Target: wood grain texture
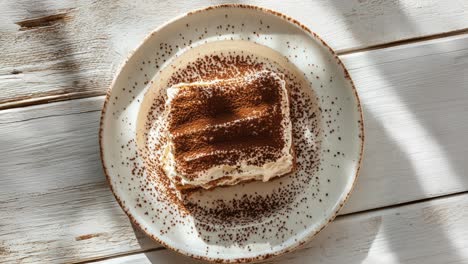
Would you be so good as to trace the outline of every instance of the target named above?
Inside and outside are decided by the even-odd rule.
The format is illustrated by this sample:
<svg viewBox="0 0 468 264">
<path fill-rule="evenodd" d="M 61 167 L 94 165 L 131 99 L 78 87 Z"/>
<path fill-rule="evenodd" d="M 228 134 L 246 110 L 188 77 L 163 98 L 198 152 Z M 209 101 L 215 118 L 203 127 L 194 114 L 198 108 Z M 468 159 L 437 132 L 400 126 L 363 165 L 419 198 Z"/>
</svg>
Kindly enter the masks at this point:
<svg viewBox="0 0 468 264">
<path fill-rule="evenodd" d="M 424 263 L 428 264 L 449 263 L 465 263 L 468 259 L 468 208 L 468 195 L 462 195 L 438 200 L 360 214 L 341 217 L 337 218 L 329 227 L 324 230 L 311 242 L 296 252 L 285 255 L 264 263 L 286 263 L 291 264 L 314 263 L 346 263 L 350 264 L 379 263 Z M 95 262 L 101 264 L 122 264 L 126 263 L 139 264 L 188 263 L 201 263 L 167 250 L 158 250 L 150 252 L 120 257 L 102 261 Z"/>
<path fill-rule="evenodd" d="M 103 97 L 90 98 L 0 111 L 0 157 L 0 253 L 0 262 L 14 263 L 20 260 L 24 263 L 46 262 L 57 263 L 82 261 L 160 247 L 133 230 L 128 220 L 118 207 L 106 185 L 99 160 L 97 134 Z M 366 146 L 363 169 L 356 188 L 343 213 L 349 213 L 468 190 L 468 181 L 466 175 L 468 165 L 463 158 L 468 154 L 468 142 L 464 140 L 468 130 L 468 124 L 463 114 L 467 112 L 468 98 L 467 80 L 468 58 L 468 35 L 455 37 L 392 48 L 342 56 L 357 86 L 365 112 Z M 343 224 L 344 231 L 350 233 L 347 239 L 371 243 L 367 237 L 361 237 Z M 380 233 L 375 241 L 384 241 L 393 237 L 393 233 Z M 416 255 L 430 257 L 423 247 L 421 252 L 414 251 Z M 342 246 L 343 250 L 348 249 L 349 243 Z"/>
<path fill-rule="evenodd" d="M 15 263 L 19 261 L 23 263 L 61 263 L 87 259 L 140 249 L 153 248 L 158 246 L 141 233 L 133 229 L 128 219 L 116 202 L 106 183 L 101 168 L 97 135 L 98 131 L 100 111 L 103 101 L 103 97 L 75 100 L 20 109 L 0 111 L 0 141 L 1 147 L 0 173 L 0 263 Z"/>
<path fill-rule="evenodd" d="M 23 1 L 0 1 L 2 16 L 0 23 L 0 66 L 0 108 L 43 102 L 104 94 L 119 64 L 124 60 L 128 53 L 138 45 L 147 34 L 173 17 L 182 13 L 209 5 L 233 2 L 224 0 L 218 1 L 152 1 L 146 0 L 135 3 L 129 0 L 115 1 L 111 0 L 97 1 L 86 0 L 80 1 L 23 0 Z M 255 1 L 248 1 L 248 3 L 274 9 L 297 19 L 318 33 L 334 48 L 339 51 L 347 51 L 374 45 L 468 28 L 468 2 L 453 0 L 440 2 L 436 0 L 418 1 L 349 0 L 291 1 Z M 239 4 L 247 1 L 234 1 Z"/>
<path fill-rule="evenodd" d="M 468 131 L 468 122 L 465 116 L 468 110 L 468 35 L 466 35 L 379 50 L 348 55 L 342 57 L 351 74 L 359 93 L 364 112 L 366 135 L 362 175 L 348 204 L 344 209 L 344 213 L 413 200 L 467 190 L 468 184 L 467 165 L 464 158 L 468 155 L 468 142 L 466 138 Z"/>
</svg>

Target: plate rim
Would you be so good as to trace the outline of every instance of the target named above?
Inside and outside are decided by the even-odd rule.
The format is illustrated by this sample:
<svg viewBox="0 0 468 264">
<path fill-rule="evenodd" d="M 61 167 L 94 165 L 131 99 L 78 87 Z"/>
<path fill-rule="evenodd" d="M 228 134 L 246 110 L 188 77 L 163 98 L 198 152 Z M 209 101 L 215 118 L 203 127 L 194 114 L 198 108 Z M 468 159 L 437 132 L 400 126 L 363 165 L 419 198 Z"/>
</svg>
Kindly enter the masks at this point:
<svg viewBox="0 0 468 264">
<path fill-rule="evenodd" d="M 119 205 L 134 225 L 138 227 L 143 233 L 164 247 L 184 256 L 214 263 L 245 263 L 255 261 L 260 261 L 283 255 L 296 249 L 310 241 L 333 221 L 348 200 L 355 187 L 362 165 L 365 137 L 362 105 L 353 80 L 350 75 L 346 67 L 338 55 L 320 36 L 297 20 L 280 12 L 267 8 L 255 5 L 243 4 L 221 4 L 217 5 L 211 5 L 183 13 L 169 20 L 157 27 L 144 37 L 144 38 L 135 48 L 130 51 L 125 59 L 119 66 L 115 73 L 111 83 L 107 89 L 103 106 L 101 112 L 99 131 L 99 145 L 101 162 L 106 180 L 111 190 Z M 279 17 L 285 21 L 298 27 L 311 37 L 320 41 L 322 45 L 326 47 L 344 72 L 344 78 L 348 80 L 356 100 L 359 114 L 359 130 L 360 134 L 359 141 L 360 145 L 359 152 L 359 158 L 351 187 L 347 191 L 346 196 L 338 201 L 339 205 L 328 218 L 328 220 L 317 230 L 308 234 L 303 238 L 295 243 L 276 252 L 264 254 L 253 257 L 228 259 L 226 258 L 214 258 L 196 255 L 190 253 L 171 246 L 164 242 L 160 239 L 143 228 L 126 207 L 114 190 L 104 159 L 103 144 L 103 128 L 105 116 L 112 89 L 114 86 L 123 69 L 138 49 L 152 36 L 167 26 L 173 23 L 191 15 L 215 9 L 221 9 L 223 8 L 242 8 L 251 9 Z"/>
</svg>

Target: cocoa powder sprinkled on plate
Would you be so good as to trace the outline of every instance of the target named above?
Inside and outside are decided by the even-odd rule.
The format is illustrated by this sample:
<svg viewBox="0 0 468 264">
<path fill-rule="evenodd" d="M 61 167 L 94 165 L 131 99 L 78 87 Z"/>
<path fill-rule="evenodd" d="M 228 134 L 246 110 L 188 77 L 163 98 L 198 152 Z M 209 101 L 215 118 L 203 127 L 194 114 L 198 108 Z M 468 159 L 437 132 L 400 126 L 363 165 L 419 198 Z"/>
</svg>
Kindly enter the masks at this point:
<svg viewBox="0 0 468 264">
<path fill-rule="evenodd" d="M 320 157 L 320 142 L 322 130 L 318 126 L 321 115 L 317 105 L 318 100 L 310 90 L 303 87 L 296 76 L 272 63 L 254 55 L 238 52 L 228 52 L 199 58 L 185 67 L 174 72 L 168 82 L 168 87 L 179 83 L 206 82 L 218 79 L 230 79 L 255 73 L 264 70 L 274 71 L 283 75 L 290 95 L 290 106 L 293 129 L 293 138 L 297 160 L 297 171 L 283 178 L 279 178 L 265 183 L 259 182 L 244 183 L 233 187 L 220 187 L 212 191 L 203 190 L 186 193 L 181 193 L 176 190 L 173 182 L 166 177 L 161 169 L 160 159 L 162 148 L 166 142 L 163 132 L 166 126 L 162 113 L 164 113 L 166 97 L 165 91 L 160 92 L 149 111 L 145 127 L 146 144 L 141 154 L 145 161 L 146 180 L 141 180 L 142 188 L 152 189 L 155 197 L 165 205 L 164 209 L 154 208 L 154 218 L 165 217 L 166 229 L 160 230 L 161 234 L 170 232 L 170 228 L 183 221 L 179 218 L 193 217 L 195 226 L 189 234 L 197 234 L 206 241 L 214 241 L 214 243 L 247 245 L 257 236 L 274 241 L 279 241 L 292 234 L 294 228 L 285 220 L 294 216 L 289 216 L 299 204 L 315 199 L 325 199 L 325 195 L 320 194 L 320 179 L 314 176 L 319 169 Z M 278 232 L 256 227 L 250 224 L 260 222 L 265 223 Z M 302 197 L 306 188 L 312 188 L 316 190 L 312 197 Z M 255 189 L 255 185 L 261 188 L 262 192 L 245 191 Z M 179 147 L 190 149 L 187 145 L 190 139 Z M 176 119 L 172 125 L 175 130 L 179 124 Z M 294 225 L 306 225 L 301 220 Z M 313 215 L 307 215 L 306 219 L 312 219 Z M 230 195 L 218 196 L 220 192 Z M 269 126 L 268 130 L 273 130 L 274 126 Z M 163 209 L 167 212 L 162 214 Z"/>
</svg>

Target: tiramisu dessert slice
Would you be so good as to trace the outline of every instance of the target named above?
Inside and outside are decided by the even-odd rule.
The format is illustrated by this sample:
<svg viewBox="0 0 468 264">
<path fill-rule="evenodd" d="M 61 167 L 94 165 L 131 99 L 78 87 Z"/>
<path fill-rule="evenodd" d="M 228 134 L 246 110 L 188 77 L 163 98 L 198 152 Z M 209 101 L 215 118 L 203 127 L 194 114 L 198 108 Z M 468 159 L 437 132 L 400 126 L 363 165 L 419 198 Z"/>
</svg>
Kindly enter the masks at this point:
<svg viewBox="0 0 468 264">
<path fill-rule="evenodd" d="M 273 178 L 291 173 L 295 168 L 295 159 L 290 116 L 288 92 L 283 79 L 276 73 L 265 70 L 241 77 L 207 82 L 181 83 L 168 88 L 166 105 L 167 123 L 167 145 L 162 156 L 163 168 L 166 174 L 179 190 L 198 188 L 211 188 L 224 185 L 233 185 L 244 181 L 257 180 L 267 181 Z"/>
</svg>

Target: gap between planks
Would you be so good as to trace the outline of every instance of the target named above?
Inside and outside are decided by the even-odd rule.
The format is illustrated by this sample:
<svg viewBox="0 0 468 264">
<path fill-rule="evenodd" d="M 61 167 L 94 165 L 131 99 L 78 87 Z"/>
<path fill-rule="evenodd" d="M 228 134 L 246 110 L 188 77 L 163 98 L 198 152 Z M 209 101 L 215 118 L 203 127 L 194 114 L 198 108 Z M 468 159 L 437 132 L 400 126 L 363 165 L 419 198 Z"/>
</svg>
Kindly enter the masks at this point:
<svg viewBox="0 0 468 264">
<path fill-rule="evenodd" d="M 167 250 L 166 248 L 161 246 L 161 247 L 150 249 L 144 250 L 140 250 L 142 251 L 137 250 L 121 254 L 117 254 L 106 256 L 101 258 L 97 258 L 86 260 L 75 262 L 71 262 L 74 264 L 78 264 L 93 263 L 95 262 L 109 260 L 122 257 L 140 254 L 143 253 L 155 252 L 158 251 Z"/>
<path fill-rule="evenodd" d="M 406 207 L 416 204 L 441 200 L 449 198 L 458 197 L 468 194 L 468 191 L 458 192 L 434 197 L 421 199 L 403 203 L 386 206 L 365 210 L 358 211 L 337 216 L 334 221 L 338 219 L 344 219 L 348 218 L 376 212 Z M 167 250 L 169 250 L 162 246 L 157 248 L 142 250 L 137 250 L 120 254 L 111 255 L 99 258 L 95 258 L 76 262 L 72 262 L 75 264 L 82 264 L 91 263 L 108 260 L 145 253 Z"/>
<path fill-rule="evenodd" d="M 12 101 L 0 104 L 0 110 L 4 110 L 8 109 L 25 107 L 37 105 L 50 103 L 64 101 L 79 99 L 94 97 L 105 95 L 106 91 L 101 92 L 80 92 L 70 93 L 51 95 L 39 96 L 41 97 L 23 99 L 16 101 Z"/>
<path fill-rule="evenodd" d="M 367 46 L 362 48 L 350 49 L 345 49 L 337 52 L 338 56 L 344 55 L 375 50 L 388 48 L 420 42 L 444 38 L 467 34 L 468 32 L 468 27 L 463 29 L 457 30 L 441 33 L 430 35 L 399 40 L 391 42 L 374 45 Z"/>
<path fill-rule="evenodd" d="M 12 101 L 0 104 L 0 110 L 24 107 L 49 103 L 63 101 L 86 98 L 105 95 L 107 89 L 101 92 L 86 92 L 80 93 L 80 92 L 60 94 L 55 94 L 43 96 Z M 336 52 L 338 56 L 346 55 L 368 51 L 376 50 L 405 45 L 414 43 L 446 38 L 461 35 L 468 34 L 468 27 L 463 29 L 457 30 L 447 32 L 412 38 L 390 42 L 381 44 L 373 45 L 361 48 L 350 49 L 340 50 Z"/>
</svg>

